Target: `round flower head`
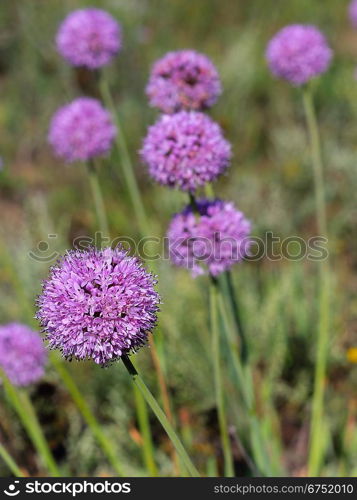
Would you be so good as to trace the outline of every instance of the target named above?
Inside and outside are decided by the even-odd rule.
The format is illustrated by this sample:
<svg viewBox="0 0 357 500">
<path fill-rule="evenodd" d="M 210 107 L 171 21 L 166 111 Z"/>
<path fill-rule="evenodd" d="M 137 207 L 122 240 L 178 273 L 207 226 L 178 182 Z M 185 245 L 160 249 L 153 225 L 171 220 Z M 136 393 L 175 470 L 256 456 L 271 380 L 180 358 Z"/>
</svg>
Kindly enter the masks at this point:
<svg viewBox="0 0 357 500">
<path fill-rule="evenodd" d="M 272 38 L 267 47 L 266 56 L 270 69 L 275 76 L 286 80 L 296 86 L 303 85 L 311 79 L 325 72 L 329 65 L 332 57 L 332 53 L 323 34 L 314 26 L 296 24 L 287 26 L 281 30 Z"/>
<path fill-rule="evenodd" d="M 218 73 L 212 62 L 204 55 L 192 50 L 183 50 L 168 53 L 154 64 L 146 90 L 151 106 L 156 107 L 166 113 L 172 113 L 183 109 L 202 110 L 212 106 L 216 101 L 221 92 L 221 86 Z"/>
<path fill-rule="evenodd" d="M 0 326 L 0 366 L 4 371 L 11 383 L 17 386 L 26 386 L 39 380 L 44 374 L 44 369 L 47 359 L 47 354 L 40 335 L 25 325 L 17 323 L 11 323 L 9 324 Z"/>
<path fill-rule="evenodd" d="M 102 107 L 101 103 L 97 100 L 92 98 L 81 97 L 62 107 L 56 112 L 51 121 L 48 139 L 56 155 L 68 162 L 81 161 L 86 161 L 96 156 L 106 154 L 110 149 L 116 133 L 116 129 L 112 121 L 110 113 Z"/>
<path fill-rule="evenodd" d="M 352 24 L 354 28 L 357 28 L 357 0 L 352 0 L 352 1 L 349 6 L 349 16 Z"/>
<path fill-rule="evenodd" d="M 190 269 L 193 277 L 208 272 L 215 277 L 230 268 L 233 264 L 242 260 L 247 254 L 249 250 L 251 225 L 242 212 L 236 209 L 233 203 L 219 200 L 210 201 L 206 200 L 197 201 L 196 207 L 188 206 L 180 213 L 173 217 L 168 231 L 169 251 L 170 258 L 175 265 Z"/>
<path fill-rule="evenodd" d="M 143 161 L 148 165 L 150 174 L 158 183 L 183 190 L 192 192 L 206 183 L 212 181 L 225 171 L 228 166 L 231 155 L 231 148 L 229 143 L 224 139 L 220 126 L 203 113 L 190 111 L 182 111 L 172 115 L 163 115 L 149 130 L 142 147 L 141 154 Z"/>
<path fill-rule="evenodd" d="M 109 63 L 114 56 L 118 53 L 121 47 L 121 30 L 119 25 L 115 19 L 109 14 L 103 10 L 92 8 L 72 11 L 62 23 L 58 31 L 56 38 L 56 44 L 58 52 L 73 66 L 84 66 L 90 69 L 94 69 L 99 68 Z"/>
<path fill-rule="evenodd" d="M 103 250 L 91 249 L 84 251 L 69 251 L 51 270 L 50 275 L 43 285 L 43 290 L 38 300 L 38 318 L 51 348 L 59 348 L 65 358 L 92 359 L 97 363 L 104 365 L 140 348 L 147 340 L 148 334 L 155 326 L 160 298 L 154 289 L 155 279 L 136 258 L 131 257 L 121 248 Z"/>
</svg>

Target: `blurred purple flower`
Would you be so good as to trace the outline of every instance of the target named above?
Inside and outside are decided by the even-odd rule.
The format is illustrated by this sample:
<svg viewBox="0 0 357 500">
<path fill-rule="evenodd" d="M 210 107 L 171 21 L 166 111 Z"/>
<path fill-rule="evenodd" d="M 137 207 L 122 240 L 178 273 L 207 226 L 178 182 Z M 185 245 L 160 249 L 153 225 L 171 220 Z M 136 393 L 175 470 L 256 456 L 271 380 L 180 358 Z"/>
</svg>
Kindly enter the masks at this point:
<svg viewBox="0 0 357 500">
<path fill-rule="evenodd" d="M 90 69 L 96 69 L 108 64 L 111 60 L 119 51 L 121 47 L 121 28 L 117 21 L 109 14 L 102 10 L 93 8 L 72 11 L 62 23 L 58 31 L 56 38 L 57 51 L 73 66 L 84 66 Z"/>
<path fill-rule="evenodd" d="M 349 16 L 352 24 L 354 28 L 357 28 L 357 0 L 352 0 L 352 1 L 349 5 Z"/>
<path fill-rule="evenodd" d="M 25 325 L 18 323 L 12 323 L 0 326 L 0 365 L 11 382 L 16 386 L 26 386 L 36 382 L 44 375 L 44 369 L 47 359 L 47 354 L 40 335 Z"/>
<path fill-rule="evenodd" d="M 56 112 L 51 121 L 48 139 L 56 155 L 68 162 L 81 161 L 86 161 L 96 156 L 105 154 L 110 150 L 114 138 L 116 134 L 116 129 L 113 123 L 110 113 L 104 108 L 98 100 L 91 98 L 81 97 L 62 107 Z"/>
<path fill-rule="evenodd" d="M 267 47 L 266 54 L 266 58 L 272 73 L 276 76 L 286 80 L 296 86 L 303 85 L 311 79 L 325 72 L 330 64 L 333 54 L 324 36 L 316 27 L 308 25 L 296 25 L 287 26 L 279 31 L 270 41 Z"/>
<path fill-rule="evenodd" d="M 59 348 L 65 358 L 92 359 L 97 363 L 104 365 L 140 348 L 147 341 L 148 333 L 152 331 L 156 323 L 158 307 L 160 299 L 154 288 L 156 281 L 137 259 L 130 256 L 121 248 L 98 250 L 94 248 L 86 251 L 70 251 L 51 269 L 50 276 L 43 284 L 43 290 L 38 300 L 38 318 L 51 348 Z"/>
<path fill-rule="evenodd" d="M 172 115 L 163 115 L 149 130 L 140 153 L 143 160 L 148 166 L 151 175 L 158 183 L 183 190 L 192 192 L 206 183 L 212 181 L 225 171 L 229 164 L 231 156 L 231 146 L 224 138 L 220 126 L 203 113 L 191 111 L 182 111 Z"/>
<path fill-rule="evenodd" d="M 221 86 L 219 76 L 215 67 L 208 57 L 193 50 L 183 50 L 167 53 L 164 57 L 157 61 L 153 66 L 148 84 L 146 88 L 146 93 L 149 98 L 150 105 L 158 108 L 166 113 L 172 113 L 183 109 L 190 110 L 203 110 L 213 105 L 221 93 Z"/>
<path fill-rule="evenodd" d="M 181 213 L 175 215 L 171 222 L 168 233 L 170 259 L 175 265 L 190 269 L 193 276 L 204 274 L 208 271 L 211 275 L 216 276 L 229 269 L 233 264 L 242 260 L 247 254 L 249 250 L 251 225 L 242 212 L 238 211 L 232 202 L 227 202 L 219 200 L 210 201 L 202 200 L 197 202 L 195 210 L 190 206 L 186 207 Z"/>
</svg>

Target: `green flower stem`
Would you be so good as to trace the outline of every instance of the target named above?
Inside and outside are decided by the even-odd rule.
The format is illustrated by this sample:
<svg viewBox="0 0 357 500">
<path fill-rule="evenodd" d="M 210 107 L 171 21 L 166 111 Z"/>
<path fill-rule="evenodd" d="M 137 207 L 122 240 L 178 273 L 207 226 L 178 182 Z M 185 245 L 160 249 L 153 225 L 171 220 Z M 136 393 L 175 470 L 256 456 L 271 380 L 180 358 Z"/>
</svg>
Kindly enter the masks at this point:
<svg viewBox="0 0 357 500">
<path fill-rule="evenodd" d="M 96 440 L 97 440 L 113 469 L 118 475 L 122 477 L 126 475 L 121 464 L 118 459 L 116 448 L 112 440 L 109 439 L 103 431 L 99 423 L 93 414 L 70 374 L 64 366 L 64 362 L 60 361 L 54 353 L 51 353 L 51 361 L 57 372 L 60 376 L 72 398 Z"/>
<path fill-rule="evenodd" d="M 224 329 L 230 349 L 229 350 L 232 366 L 237 379 L 237 386 L 241 392 L 246 409 L 248 414 L 251 444 L 253 453 L 257 468 L 262 475 L 269 476 L 274 476 L 270 463 L 270 459 L 265 449 L 264 438 L 256 408 L 252 374 L 248 362 L 248 347 L 242 322 L 240 317 L 238 305 L 235 294 L 230 272 L 226 272 L 216 283 L 215 297 L 211 290 L 211 300 L 218 301 L 219 311 L 225 327 Z M 223 449 L 226 444 L 225 419 L 221 418 L 221 431 L 222 443 Z M 189 200 L 193 211 L 197 213 L 197 201 L 193 194 L 189 194 Z M 213 186 L 210 184 L 205 187 L 205 192 L 207 197 L 214 198 Z M 240 351 L 237 350 L 236 341 L 238 335 L 240 339 Z M 224 453 L 229 457 L 229 451 L 227 447 Z M 228 308 L 223 297 L 227 299 L 230 308 Z M 213 309 L 212 304 L 211 307 L 211 316 Z M 215 371 L 218 375 L 217 365 Z M 217 354 L 216 349 L 213 354 Z"/>
<path fill-rule="evenodd" d="M 219 425 L 224 458 L 224 468 L 226 477 L 234 477 L 234 469 L 233 458 L 229 434 L 227 422 L 227 418 L 225 406 L 223 383 L 221 371 L 220 346 L 221 341 L 219 333 L 218 300 L 218 296 L 217 281 L 211 276 L 210 289 L 210 314 L 212 337 L 212 351 L 213 363 L 214 381 Z"/>
<path fill-rule="evenodd" d="M 1 371 L 1 377 L 6 394 L 8 399 L 17 413 L 20 419 L 40 457 L 43 464 L 53 477 L 59 477 L 60 474 L 55 461 L 43 433 L 32 404 L 27 394 L 24 390 L 14 387 L 7 378 L 3 371 Z"/>
<path fill-rule="evenodd" d="M 2 444 L 0 442 L 0 457 L 2 458 L 4 462 L 15 477 L 25 477 L 25 476 L 17 465 L 13 459 Z"/>
<path fill-rule="evenodd" d="M 104 103 L 111 112 L 114 119 L 117 130 L 116 140 L 116 144 L 121 161 L 122 170 L 131 200 L 142 236 L 150 235 L 150 231 L 148 221 L 138 185 L 135 176 L 133 167 L 124 134 L 122 129 L 121 124 L 109 87 L 107 80 L 104 75 L 101 75 L 100 80 L 100 90 Z"/>
<path fill-rule="evenodd" d="M 257 412 L 254 391 L 252 373 L 249 364 L 243 362 L 242 357 L 238 351 L 236 342 L 237 334 L 237 327 L 233 322 L 226 303 L 222 289 L 222 280 L 219 281 L 218 297 L 219 309 L 228 343 L 230 359 L 237 380 L 236 384 L 241 394 L 248 417 L 249 432 L 251 445 L 254 459 L 256 467 L 263 476 L 272 476 L 274 475 L 266 449 L 264 438 L 259 417 Z M 240 318 L 238 322 L 241 326 Z M 237 316 L 239 311 L 236 311 Z"/>
<path fill-rule="evenodd" d="M 209 199 L 214 199 L 215 197 L 215 195 L 213 187 L 211 183 L 207 183 L 204 188 L 205 196 Z"/>
<path fill-rule="evenodd" d="M 211 276 L 210 281 L 210 323 L 212 334 L 212 353 L 216 403 L 218 414 L 218 420 L 221 440 L 224 458 L 224 464 L 225 476 L 234 477 L 234 466 L 230 440 L 227 423 L 221 371 L 220 348 L 219 328 L 218 307 L 218 284 L 215 278 Z M 189 193 L 189 202 L 193 212 L 198 217 L 200 217 L 198 209 L 197 201 L 193 193 Z"/>
<path fill-rule="evenodd" d="M 104 234 L 104 236 L 109 236 L 109 229 L 105 206 L 101 189 L 95 164 L 91 162 L 86 164 L 88 176 L 93 198 L 97 220 L 100 229 Z"/>
<path fill-rule="evenodd" d="M 148 470 L 154 477 L 158 475 L 157 467 L 155 463 L 155 455 L 154 451 L 152 434 L 149 416 L 149 412 L 143 396 L 136 386 L 134 386 L 133 390 L 137 416 L 140 432 L 143 439 L 143 445 L 142 449 L 143 461 L 145 465 Z"/>
<path fill-rule="evenodd" d="M 318 318 L 316 357 L 310 435 L 310 442 L 308 468 L 310 476 L 318 476 L 324 459 L 324 449 L 322 445 L 325 429 L 323 423 L 324 413 L 325 382 L 328 354 L 330 321 L 330 289 L 331 283 L 329 261 L 318 262 L 319 280 L 319 320 Z M 310 142 L 314 180 L 316 213 L 317 225 L 320 236 L 327 238 L 327 224 L 325 194 L 321 145 L 311 87 L 307 86 L 304 90 L 303 101 Z"/>
<path fill-rule="evenodd" d="M 230 310 L 240 339 L 240 353 L 241 359 L 243 364 L 247 364 L 249 355 L 248 350 L 248 344 L 243 324 L 241 318 L 239 305 L 237 300 L 232 279 L 231 271 L 227 270 L 223 275 L 223 280 L 226 290 L 226 296 L 228 300 L 230 306 Z"/>
<path fill-rule="evenodd" d="M 138 387 L 134 384 L 134 392 L 137 415 L 139 426 L 143 439 L 143 454 L 144 462 L 149 472 L 151 477 L 158 477 L 158 472 L 154 458 L 154 449 L 148 412 L 145 400 Z"/>
<path fill-rule="evenodd" d="M 315 194 L 316 216 L 318 229 L 321 236 L 327 237 L 327 229 L 326 214 L 324 181 L 323 168 L 321 149 L 321 144 L 318 126 L 315 109 L 313 101 L 312 87 L 308 86 L 304 89 L 303 96 L 303 102 L 310 142 L 313 171 L 314 178 Z"/>
<path fill-rule="evenodd" d="M 156 416 L 166 432 L 177 452 L 183 464 L 192 477 L 199 477 L 199 473 L 192 462 L 187 453 L 173 427 L 150 391 L 138 373 L 128 356 L 123 356 L 122 360 L 126 368 L 134 383 L 137 387 Z"/>
</svg>

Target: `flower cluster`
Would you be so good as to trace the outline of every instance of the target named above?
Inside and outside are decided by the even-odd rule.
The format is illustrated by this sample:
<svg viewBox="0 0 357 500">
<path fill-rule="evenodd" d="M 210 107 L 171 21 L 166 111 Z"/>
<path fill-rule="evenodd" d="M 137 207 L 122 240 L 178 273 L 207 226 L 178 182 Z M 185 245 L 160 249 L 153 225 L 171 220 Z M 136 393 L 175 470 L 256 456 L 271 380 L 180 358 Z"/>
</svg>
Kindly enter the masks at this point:
<svg viewBox="0 0 357 500">
<path fill-rule="evenodd" d="M 149 167 L 150 174 L 158 183 L 183 190 L 193 192 L 199 187 L 214 180 L 228 168 L 231 155 L 230 145 L 224 138 L 219 126 L 203 113 L 191 111 L 182 111 L 173 115 L 163 115 L 156 124 L 150 127 L 142 147 L 141 154 L 143 160 Z"/>
<path fill-rule="evenodd" d="M 38 300 L 38 318 L 51 348 L 59 348 L 67 359 L 75 358 L 79 360 L 92 359 L 98 364 L 104 365 L 140 348 L 147 341 L 148 333 L 152 331 L 156 323 L 158 307 L 160 299 L 154 288 L 155 279 L 136 258 L 130 257 L 122 248 L 98 250 L 93 248 L 86 251 L 70 251 L 51 270 L 49 278 L 43 283 L 43 290 Z"/>
<path fill-rule="evenodd" d="M 11 323 L 9 324 L 0 326 L 0 365 L 11 382 L 16 386 L 26 386 L 36 382 L 44 375 L 44 369 L 47 359 L 47 353 L 45 349 L 40 335 L 25 325 L 18 323 Z"/>
<path fill-rule="evenodd" d="M 296 24 L 285 27 L 274 36 L 269 43 L 266 52 L 266 58 L 271 71 L 276 76 L 286 80 L 296 86 L 302 85 L 306 83 L 311 79 L 325 72 L 330 64 L 332 57 L 332 53 L 323 34 L 318 29 L 313 26 Z"/>
<path fill-rule="evenodd" d="M 42 292 L 38 299 L 38 311 L 37 316 L 50 347 L 60 349 L 64 357 L 81 360 L 90 359 L 101 365 L 105 365 L 135 351 L 145 344 L 156 323 L 160 299 L 155 289 L 156 280 L 137 259 L 130 257 L 122 248 L 98 250 L 93 248 L 85 251 L 70 251 L 52 267 L 48 279 L 44 281 Z M 87 161 L 99 155 L 106 154 L 110 149 L 116 133 L 116 128 L 109 113 L 96 99 L 81 97 L 58 110 L 52 119 L 48 139 L 56 155 L 68 162 Z M 70 64 L 96 69 L 108 63 L 118 52 L 121 46 L 121 30 L 117 22 L 106 12 L 96 9 L 85 9 L 72 12 L 61 25 L 56 39 L 58 50 Z"/>
<path fill-rule="evenodd" d="M 224 139 L 220 126 L 200 111 L 214 104 L 222 91 L 218 73 L 212 62 L 204 55 L 192 50 L 184 50 L 168 53 L 154 64 L 146 91 L 151 105 L 157 107 L 166 113 L 149 129 L 141 150 L 142 161 L 148 166 L 150 174 L 157 183 L 192 193 L 197 189 L 214 180 L 225 171 L 229 164 L 231 156 L 231 145 Z"/>
<path fill-rule="evenodd" d="M 108 64 L 119 51 L 121 47 L 121 30 L 119 25 L 113 17 L 103 10 L 92 8 L 88 8 L 74 11 L 68 15 L 61 25 L 57 34 L 56 43 L 58 52 L 73 66 L 83 66 L 93 70 Z"/>
<path fill-rule="evenodd" d="M 219 76 L 215 67 L 208 57 L 193 50 L 182 50 L 168 53 L 154 64 L 146 90 L 150 105 L 158 108 L 165 113 L 173 113 L 183 109 L 190 110 L 203 110 L 213 105 L 221 93 L 221 86 Z"/>
<path fill-rule="evenodd" d="M 109 113 L 97 99 L 81 97 L 59 109 L 53 116 L 48 136 L 48 140 L 57 156 L 68 162 L 86 161 L 109 152 L 116 134 L 116 129 Z M 109 14 L 102 10 L 94 8 L 76 10 L 70 13 L 61 24 L 56 37 L 57 49 L 67 62 L 74 66 L 83 66 L 95 70 L 109 63 L 121 48 L 121 28 L 117 21 Z"/>
<path fill-rule="evenodd" d="M 62 107 L 56 112 L 52 119 L 49 132 L 48 139 L 53 148 L 56 155 L 67 162 L 82 161 L 87 161 L 99 155 L 106 154 L 110 149 L 116 133 L 116 130 L 109 112 L 104 108 L 98 100 L 91 98 L 81 97 Z"/>
<path fill-rule="evenodd" d="M 193 276 L 204 274 L 208 270 L 211 275 L 215 276 L 231 268 L 233 264 L 242 260 L 248 253 L 250 242 L 250 236 L 251 225 L 242 212 L 236 209 L 233 203 L 219 200 L 210 201 L 206 200 L 196 201 L 196 207 L 189 206 L 173 217 L 168 232 L 170 258 L 175 265 L 190 269 Z"/>
<path fill-rule="evenodd" d="M 192 50 L 169 52 L 154 64 L 146 91 L 151 105 L 157 107 L 166 113 L 149 129 L 140 152 L 143 160 L 149 167 L 149 172 L 155 181 L 162 185 L 188 192 L 191 197 L 191 204 L 173 218 L 168 231 L 169 253 L 171 260 L 175 265 L 190 269 L 193 277 L 208 272 L 214 277 L 227 270 L 246 256 L 250 243 L 249 237 L 250 224 L 233 203 L 219 200 L 194 200 L 195 193 L 198 189 L 215 180 L 226 171 L 231 159 L 231 146 L 224 138 L 220 126 L 200 111 L 214 104 L 221 92 L 220 80 L 216 69 L 207 57 Z"/>
</svg>

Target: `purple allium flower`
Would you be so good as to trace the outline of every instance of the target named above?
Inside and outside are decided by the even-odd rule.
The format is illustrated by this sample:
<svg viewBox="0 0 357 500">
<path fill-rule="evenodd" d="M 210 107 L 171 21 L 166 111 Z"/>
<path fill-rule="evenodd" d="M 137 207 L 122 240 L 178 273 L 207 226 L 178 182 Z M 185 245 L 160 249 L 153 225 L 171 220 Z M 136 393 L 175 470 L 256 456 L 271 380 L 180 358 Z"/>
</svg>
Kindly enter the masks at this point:
<svg viewBox="0 0 357 500">
<path fill-rule="evenodd" d="M 52 267 L 49 278 L 43 283 L 43 290 L 38 300 L 38 318 L 51 348 L 59 348 L 65 358 L 92 359 L 99 364 L 106 364 L 140 348 L 147 341 L 148 333 L 152 331 L 156 323 L 158 307 L 160 299 L 154 288 L 156 282 L 154 278 L 136 258 L 130 257 L 122 248 L 98 250 L 93 248 L 86 251 L 70 251 Z"/>
<path fill-rule="evenodd" d="M 0 365 L 11 382 L 13 384 L 17 386 L 26 386 L 39 380 L 44 374 L 44 369 L 47 359 L 47 354 L 40 335 L 25 325 L 17 323 L 11 323 L 9 324 L 0 326 Z"/>
<path fill-rule="evenodd" d="M 167 53 L 164 57 L 157 61 L 153 66 L 148 84 L 146 88 L 146 93 L 149 98 L 150 105 L 158 108 L 165 113 L 172 113 L 183 109 L 190 110 L 203 110 L 213 105 L 221 93 L 221 86 L 219 76 L 215 67 L 208 57 L 193 50 L 183 50 Z"/>
<path fill-rule="evenodd" d="M 101 104 L 98 100 L 91 98 L 81 97 L 62 107 L 55 113 L 52 119 L 48 136 L 49 142 L 53 148 L 56 155 L 68 162 L 81 161 L 86 161 L 96 156 L 106 154 L 110 149 L 116 133 L 116 129 L 114 125 L 110 114 Z"/>
<path fill-rule="evenodd" d="M 354 28 L 357 28 L 357 0 L 352 0 L 352 1 L 349 6 L 349 16 L 352 24 Z"/>
<path fill-rule="evenodd" d="M 102 10 L 93 8 L 72 11 L 62 23 L 57 33 L 56 40 L 57 50 L 68 62 L 74 66 L 84 66 L 93 69 L 99 68 L 109 63 L 114 56 L 118 53 L 121 47 L 121 28 L 117 21 L 109 14 Z"/>
<path fill-rule="evenodd" d="M 266 54 L 266 58 L 272 73 L 276 76 L 286 80 L 296 86 L 299 86 L 307 82 L 312 78 L 324 73 L 327 69 L 332 58 L 332 50 L 330 49 L 324 36 L 316 27 L 308 25 L 296 25 L 287 26 L 279 31 L 270 41 L 267 47 Z"/>
<path fill-rule="evenodd" d="M 144 162 L 148 165 L 151 176 L 160 184 L 178 188 L 184 191 L 193 191 L 208 182 L 212 181 L 225 171 L 228 166 L 231 155 L 231 148 L 229 143 L 224 139 L 220 126 L 203 113 L 191 111 L 182 111 L 172 115 L 163 115 L 149 130 L 140 153 Z"/>
<path fill-rule="evenodd" d="M 242 212 L 236 209 L 232 202 L 217 200 L 212 201 L 204 200 L 198 201 L 195 209 L 189 205 L 180 213 L 175 215 L 171 222 L 168 232 L 169 250 L 170 258 L 175 265 L 190 269 L 193 277 L 208 272 L 215 277 L 230 268 L 233 264 L 242 260 L 248 253 L 251 241 L 250 237 L 251 225 Z"/>
</svg>

